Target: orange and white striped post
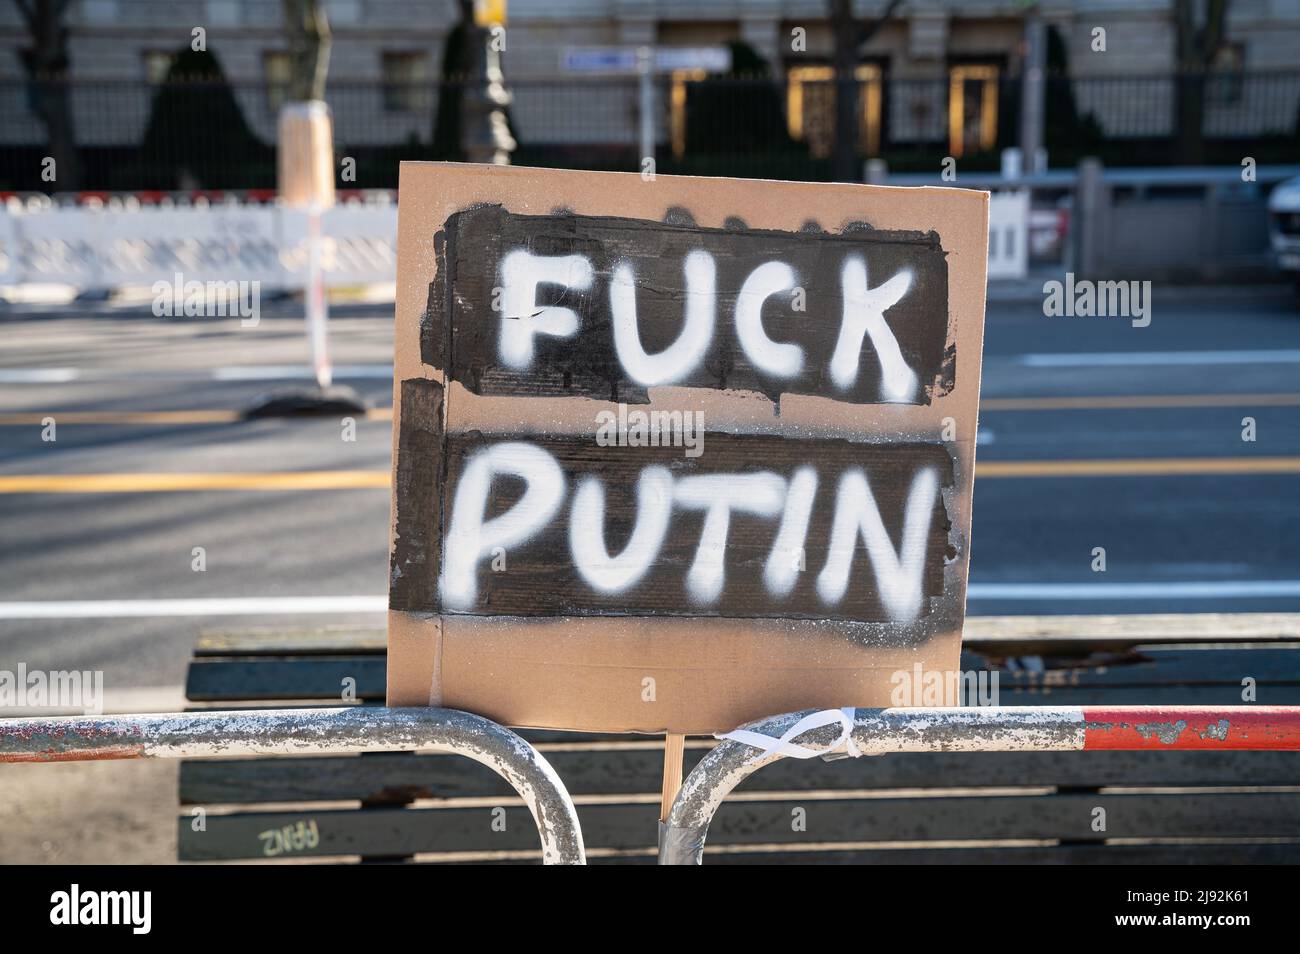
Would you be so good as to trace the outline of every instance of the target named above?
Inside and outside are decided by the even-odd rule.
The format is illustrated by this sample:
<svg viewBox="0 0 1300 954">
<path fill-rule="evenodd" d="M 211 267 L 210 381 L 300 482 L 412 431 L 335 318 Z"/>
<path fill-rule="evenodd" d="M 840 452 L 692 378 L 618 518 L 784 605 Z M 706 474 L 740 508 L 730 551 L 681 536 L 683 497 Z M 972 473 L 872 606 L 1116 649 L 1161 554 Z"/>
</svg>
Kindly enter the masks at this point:
<svg viewBox="0 0 1300 954">
<path fill-rule="evenodd" d="M 325 389 L 332 385 L 332 364 L 329 351 L 328 330 L 328 305 L 324 280 L 322 216 L 335 202 L 332 125 L 329 107 L 324 101 L 287 103 L 281 110 L 278 127 L 278 174 L 280 198 L 285 208 L 304 211 L 307 219 L 307 275 L 304 293 L 307 331 L 315 377 L 319 387 Z"/>
</svg>

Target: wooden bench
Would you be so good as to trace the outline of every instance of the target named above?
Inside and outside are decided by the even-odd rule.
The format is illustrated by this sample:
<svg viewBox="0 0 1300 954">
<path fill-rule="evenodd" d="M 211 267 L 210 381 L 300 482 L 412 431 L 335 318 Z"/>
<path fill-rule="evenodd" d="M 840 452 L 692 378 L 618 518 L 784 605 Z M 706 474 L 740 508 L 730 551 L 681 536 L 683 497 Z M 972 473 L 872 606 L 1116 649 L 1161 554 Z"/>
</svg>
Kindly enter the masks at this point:
<svg viewBox="0 0 1300 954">
<path fill-rule="evenodd" d="M 1300 752 L 1216 752 L 963 753 L 903 754 L 829 762 L 783 760 L 756 773 L 726 801 L 711 828 L 705 855 L 709 863 L 1279 863 L 1300 862 Z M 329 859 L 509 862 L 539 860 L 536 832 L 524 806 L 494 773 L 468 760 L 449 756 L 396 753 L 323 758 L 238 759 L 182 763 L 180 775 L 179 859 L 185 861 Z M 1243 615 L 975 618 L 968 620 L 962 669 L 998 672 L 1002 705 L 1243 704 L 1243 678 L 1255 679 L 1255 702 L 1300 705 L 1300 615 Z M 385 642 L 383 631 L 326 630 L 205 633 L 190 667 L 187 694 L 194 706 L 228 708 L 341 703 L 345 679 L 354 679 L 359 704 L 381 704 L 384 692 Z M 653 862 L 663 758 L 660 738 L 524 731 L 557 770 L 578 806 L 590 862 Z M 684 759 L 688 771 L 714 741 L 690 738 Z M 1105 831 L 1093 830 L 1098 808 L 1105 810 Z M 196 831 L 195 808 L 202 808 L 203 830 Z"/>
</svg>

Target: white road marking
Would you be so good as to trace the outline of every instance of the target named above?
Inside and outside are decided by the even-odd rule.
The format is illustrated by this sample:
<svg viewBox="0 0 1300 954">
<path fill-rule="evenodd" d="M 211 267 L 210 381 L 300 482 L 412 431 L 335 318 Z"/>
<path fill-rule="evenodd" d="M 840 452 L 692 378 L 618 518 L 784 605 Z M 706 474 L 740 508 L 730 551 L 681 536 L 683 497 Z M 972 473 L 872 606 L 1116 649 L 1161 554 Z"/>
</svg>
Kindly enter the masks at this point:
<svg viewBox="0 0 1300 954">
<path fill-rule="evenodd" d="M 203 369 L 172 371 L 142 371 L 135 369 L 85 369 L 69 367 L 35 368 L 0 368 L 0 384 L 46 384 L 76 381 L 150 380 L 159 381 L 191 381 L 203 377 L 216 381 L 296 380 L 313 378 L 314 372 L 305 364 L 232 365 Z M 1120 366 L 1194 366 L 1240 364 L 1300 364 L 1300 349 L 1273 350 L 1064 353 L 1033 353 L 1014 356 L 1012 361 L 1020 366 L 1046 368 Z M 373 363 L 335 366 L 335 378 L 362 379 L 392 379 L 393 365 Z M 990 356 L 990 362 L 999 360 L 998 356 Z"/>
<path fill-rule="evenodd" d="M 55 384 L 76 381 L 182 381 L 191 382 L 202 379 L 224 382 L 314 379 L 314 372 L 308 365 L 236 365 L 173 371 L 143 371 L 132 369 L 30 368 L 0 368 L 0 384 Z M 391 379 L 393 372 L 392 364 L 368 364 L 338 365 L 334 368 L 334 379 Z"/>
<path fill-rule="evenodd" d="M 387 596 L 236 597 L 0 602 L 0 620 L 226 616 L 237 615 L 380 613 L 387 610 Z M 1053 599 L 1078 600 L 1111 599 L 1232 599 L 1300 597 L 1300 580 L 1249 580 L 1245 581 L 1184 581 L 1129 583 L 971 583 L 968 588 L 968 599 L 1025 601 Z"/>
<path fill-rule="evenodd" d="M 1193 365 L 1255 364 L 1259 363 L 1278 364 L 1300 363 L 1300 349 L 1279 349 L 1275 350 L 1231 350 L 1197 351 L 1067 353 L 1033 353 L 1016 356 L 1016 363 L 1029 367 L 1060 367 Z"/>
<path fill-rule="evenodd" d="M 315 375 L 313 369 L 305 365 L 237 365 L 213 368 L 210 373 L 211 379 L 218 381 L 247 381 L 281 379 L 314 379 Z M 332 377 L 356 379 L 370 378 L 379 379 L 392 379 L 393 366 L 389 364 L 360 364 L 356 365 L 335 365 Z"/>
<path fill-rule="evenodd" d="M 0 368 L 0 384 L 30 384 L 65 383 L 79 379 L 81 375 L 80 369 L 72 368 Z"/>
<path fill-rule="evenodd" d="M 165 712 L 180 712 L 190 705 L 182 687 L 144 687 L 115 689 L 106 687 L 103 694 L 102 714 Z M 3 710 L 4 718 L 39 718 L 60 715 L 75 715 L 90 714 L 84 708 L 57 706 L 34 707 L 30 706 L 6 706 Z"/>
<path fill-rule="evenodd" d="M 971 583 L 968 588 L 968 600 L 1037 600 L 1054 599 L 1077 600 L 1114 599 L 1221 599 L 1263 597 L 1300 597 L 1300 580 L 1244 581 L 1183 581 L 1128 583 Z"/>
</svg>

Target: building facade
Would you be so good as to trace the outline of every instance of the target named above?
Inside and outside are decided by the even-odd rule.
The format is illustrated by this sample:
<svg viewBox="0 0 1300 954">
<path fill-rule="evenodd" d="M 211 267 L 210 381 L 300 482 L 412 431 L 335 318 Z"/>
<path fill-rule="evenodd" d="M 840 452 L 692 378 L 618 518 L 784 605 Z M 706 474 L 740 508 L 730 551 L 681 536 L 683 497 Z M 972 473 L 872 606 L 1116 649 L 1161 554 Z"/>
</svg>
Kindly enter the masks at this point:
<svg viewBox="0 0 1300 954">
<path fill-rule="evenodd" d="M 512 121 L 520 141 L 539 148 L 627 148 L 638 141 L 635 78 L 565 73 L 564 52 L 575 47 L 740 45 L 775 88 L 787 133 L 815 156 L 828 152 L 834 96 L 830 67 L 834 39 L 825 0 L 510 0 L 502 58 L 514 96 Z M 270 143 L 289 68 L 280 0 L 72 0 L 67 18 L 73 120 L 78 146 L 117 148 L 141 142 L 158 85 L 177 51 L 193 45 L 197 33 L 217 59 L 251 130 Z M 1006 81 L 1020 74 L 1027 4 L 1018 0 L 910 0 L 870 38 L 860 70 L 861 153 L 872 156 L 886 144 L 926 144 L 958 153 L 991 149 L 1007 107 Z M 430 141 L 445 42 L 459 15 L 456 0 L 325 0 L 333 34 L 329 90 L 339 142 L 377 146 Z M 1111 138 L 1167 136 L 1175 131 L 1177 28 L 1174 0 L 1042 0 L 1035 9 L 1053 31 L 1057 70 L 1069 78 L 1073 107 Z M 1231 0 L 1224 46 L 1212 68 L 1221 76 L 1206 93 L 1205 128 L 1220 136 L 1285 135 L 1294 132 L 1300 97 L 1300 0 Z M 38 147 L 47 133 L 29 107 L 21 52 L 30 41 L 15 3 L 0 2 L 0 139 L 8 146 Z M 685 72 L 660 77 L 656 129 L 660 147 L 679 153 L 692 147 L 687 113 L 701 77 Z M 885 0 L 856 0 L 854 15 L 869 20 L 886 6 Z M 753 77 L 739 76 L 738 96 Z"/>
</svg>

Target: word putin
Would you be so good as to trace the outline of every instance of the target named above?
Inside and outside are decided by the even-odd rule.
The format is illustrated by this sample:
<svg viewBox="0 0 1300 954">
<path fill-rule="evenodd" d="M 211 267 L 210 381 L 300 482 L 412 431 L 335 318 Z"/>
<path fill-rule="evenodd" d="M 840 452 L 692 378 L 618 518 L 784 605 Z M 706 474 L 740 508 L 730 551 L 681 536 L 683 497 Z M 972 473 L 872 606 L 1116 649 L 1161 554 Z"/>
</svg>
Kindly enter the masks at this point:
<svg viewBox="0 0 1300 954">
<path fill-rule="evenodd" d="M 682 582 L 685 598 L 697 608 L 715 606 L 727 590 L 727 557 L 733 520 L 751 517 L 743 552 L 755 551 L 765 532 L 766 554 L 760 565 L 741 567 L 759 579 L 745 581 L 746 590 L 759 586 L 758 597 L 776 606 L 791 596 L 804 569 L 813 523 L 822 553 L 813 588 L 822 607 L 838 607 L 850 594 L 853 565 L 861 540 L 871 569 L 870 583 L 856 585 L 871 590 L 890 622 L 909 623 L 923 611 L 926 575 L 944 555 L 932 536 L 937 507 L 942 514 L 940 467 L 921 462 L 904 482 L 891 478 L 890 485 L 904 487 L 900 514 L 891 514 L 890 523 L 901 526 L 896 546 L 874 489 L 870 468 L 847 462 L 831 482 L 812 464 L 797 465 L 787 475 L 768 468 L 678 473 L 658 463 L 641 466 L 633 481 L 619 472 L 612 484 L 634 486 L 635 505 L 621 550 L 609 552 L 606 529 L 608 511 L 606 481 L 600 474 L 566 471 L 556 453 L 537 442 L 519 440 L 489 443 L 469 451 L 455 474 L 439 586 L 444 609 L 455 612 L 481 611 L 480 568 L 487 561 L 545 537 L 558 517 L 568 519 L 563 541 L 575 576 L 590 593 L 626 600 L 653 570 L 662 575 L 690 558 Z M 555 573 L 553 546 L 543 541 L 536 548 L 546 558 L 551 589 L 562 589 L 566 581 Z M 504 481 L 524 488 L 504 510 L 494 506 Z M 681 519 L 694 513 L 699 531 L 682 540 Z M 761 609 L 748 597 L 748 613 Z"/>
</svg>

